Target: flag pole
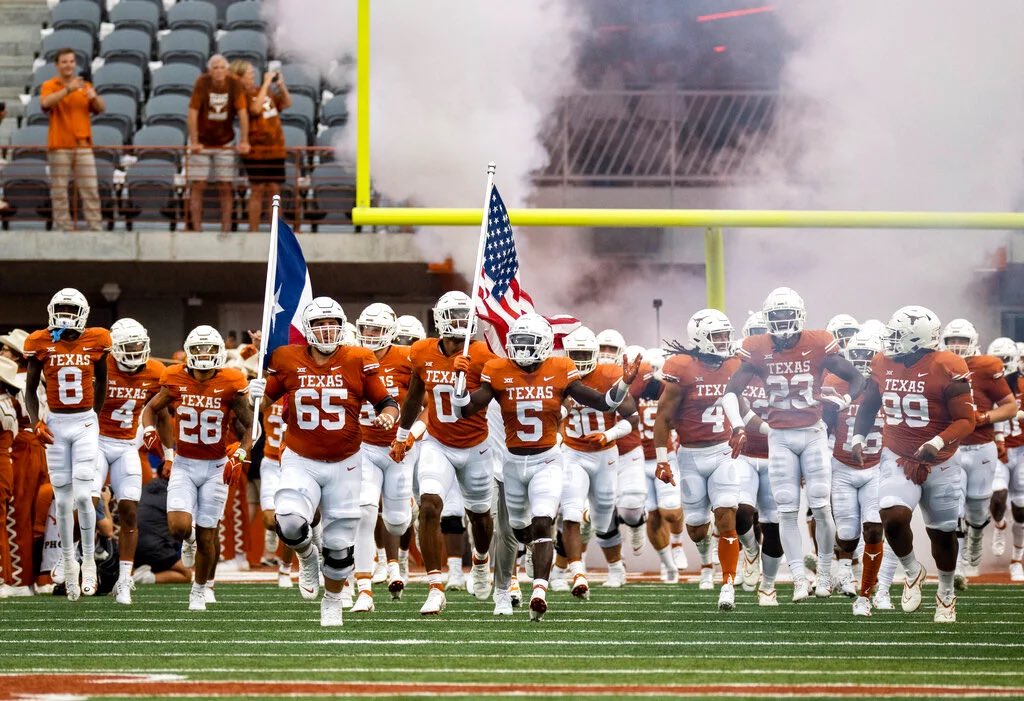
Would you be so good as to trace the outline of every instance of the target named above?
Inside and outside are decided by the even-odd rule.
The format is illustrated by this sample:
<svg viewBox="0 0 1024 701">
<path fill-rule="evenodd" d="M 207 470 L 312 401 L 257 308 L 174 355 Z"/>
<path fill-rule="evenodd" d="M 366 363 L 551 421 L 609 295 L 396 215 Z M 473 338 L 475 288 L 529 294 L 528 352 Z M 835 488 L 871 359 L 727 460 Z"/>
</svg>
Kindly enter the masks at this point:
<svg viewBox="0 0 1024 701">
<path fill-rule="evenodd" d="M 273 315 L 278 241 L 278 225 L 281 200 L 280 195 L 274 195 L 272 199 L 272 210 L 268 257 L 260 341 L 258 352 L 257 378 L 262 379 L 264 375 L 264 368 L 266 356 L 266 350 L 269 340 L 271 321 Z M 259 436 L 259 405 L 255 409 L 251 433 L 254 442 Z"/>
<path fill-rule="evenodd" d="M 472 329 L 478 316 L 476 312 L 483 261 L 484 248 L 487 236 L 487 227 L 490 208 L 490 201 L 496 169 L 496 165 L 493 161 L 488 163 L 487 170 L 487 181 L 480 230 L 476 263 L 473 273 L 473 279 L 470 297 L 471 301 L 470 314 L 467 328 Z M 461 394 L 465 392 L 466 386 L 466 379 L 464 374 L 460 373 L 456 381 L 456 393 Z M 472 338 L 471 334 L 467 333 L 464 344 L 463 355 L 468 355 Z"/>
</svg>

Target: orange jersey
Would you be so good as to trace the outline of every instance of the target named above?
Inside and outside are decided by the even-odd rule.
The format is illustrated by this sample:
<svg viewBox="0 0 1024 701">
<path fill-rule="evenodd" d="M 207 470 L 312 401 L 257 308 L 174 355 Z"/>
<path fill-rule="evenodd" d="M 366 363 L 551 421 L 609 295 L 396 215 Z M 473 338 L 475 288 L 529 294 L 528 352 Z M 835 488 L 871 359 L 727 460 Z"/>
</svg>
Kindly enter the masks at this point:
<svg viewBox="0 0 1024 701">
<path fill-rule="evenodd" d="M 615 412 L 604 412 L 577 404 L 575 401 L 570 401 L 567 416 L 562 426 L 563 443 L 568 447 L 583 452 L 596 452 L 615 445 L 615 441 L 609 442 L 604 448 L 600 448 L 583 440 L 584 436 L 605 431 L 611 428 L 618 422 L 619 418 Z M 594 370 L 581 379 L 582 383 L 603 395 L 622 377 L 622 368 L 614 364 L 598 364 Z"/>
<path fill-rule="evenodd" d="M 738 358 L 728 358 L 717 367 L 688 354 L 676 354 L 667 358 L 662 374 L 666 382 L 677 384 L 681 392 L 681 399 L 675 416 L 671 417 L 672 424 L 678 435 L 682 446 L 689 447 L 727 441 L 732 429 L 720 401 L 729 380 L 740 366 Z"/>
<path fill-rule="evenodd" d="M 751 383 L 744 390 L 742 395 L 750 403 L 751 409 L 760 419 L 765 420 L 768 412 L 768 395 L 764 385 Z M 758 431 L 747 430 L 746 439 L 742 451 L 742 455 L 753 458 L 762 459 L 768 459 L 768 437 Z"/>
<path fill-rule="evenodd" d="M 230 425 L 231 409 L 238 395 L 247 389 L 246 377 L 238 370 L 233 368 L 221 368 L 208 380 L 201 382 L 193 376 L 182 363 L 167 368 L 160 380 L 161 385 L 171 396 L 177 425 L 176 452 L 183 457 L 200 460 L 218 460 L 224 458 L 228 444 L 236 440 Z"/>
<path fill-rule="evenodd" d="M 268 410 L 264 412 L 262 423 L 265 437 L 263 454 L 265 459 L 280 461 L 285 431 L 285 425 L 283 416 L 284 400 L 278 400 L 271 405 Z"/>
<path fill-rule="evenodd" d="M 630 393 L 638 403 L 640 396 L 649 383 L 654 379 L 654 372 L 652 366 L 645 360 L 641 365 L 637 376 L 629 388 Z M 628 453 L 643 445 L 643 432 L 642 416 L 639 416 L 641 423 L 628 434 L 617 441 L 617 447 L 620 456 Z"/>
<path fill-rule="evenodd" d="M 322 365 L 317 364 L 306 345 L 287 345 L 276 349 L 269 365 L 266 394 L 273 402 L 287 395 L 289 405 L 286 414 L 286 447 L 304 458 L 337 463 L 356 453 L 361 445 L 359 418 L 362 405 L 366 402 L 376 405 L 390 396 L 379 375 L 379 363 L 372 352 L 363 348 L 342 346 Z"/>
<path fill-rule="evenodd" d="M 424 386 L 426 400 L 428 432 L 438 441 L 453 448 L 468 448 L 482 443 L 488 437 L 486 412 L 482 411 L 469 418 L 461 418 L 452 403 L 455 390 L 456 374 L 454 367 L 455 356 L 445 356 L 441 349 L 441 340 L 427 337 L 414 343 L 410 351 L 412 373 L 419 377 Z M 466 378 L 467 391 L 471 393 L 480 387 L 482 370 L 487 362 L 496 358 L 483 342 L 475 341 L 470 344 L 469 355 L 471 366 Z"/>
<path fill-rule="evenodd" d="M 500 357 L 488 362 L 482 371 L 481 382 L 490 384 L 501 409 L 504 423 L 506 444 L 509 449 L 524 448 L 552 448 L 556 443 L 561 417 L 561 406 L 569 385 L 579 379 L 579 373 L 572 361 L 565 357 L 548 357 L 532 372 L 528 373 L 513 361 Z"/>
<path fill-rule="evenodd" d="M 757 373 L 763 380 L 767 390 L 769 404 L 766 420 L 773 429 L 803 428 L 813 425 L 821 419 L 820 389 L 822 377 L 825 372 L 825 359 L 830 355 L 838 353 L 838 344 L 829 332 L 818 330 L 804 330 L 793 347 L 780 350 L 774 344 L 771 335 L 750 336 L 744 339 L 742 348 L 738 354 L 741 359 L 754 367 Z"/>
<path fill-rule="evenodd" d="M 1022 427 L 1021 422 L 1014 416 L 1007 421 L 1008 427 L 1005 439 L 1005 444 L 1007 448 L 1015 448 L 1024 446 L 1024 427 Z M 1015 382 L 1014 393 L 1018 413 L 1023 407 L 1021 395 L 1024 390 L 1024 376 L 1018 375 Z"/>
<path fill-rule="evenodd" d="M 101 328 L 85 328 L 76 340 L 52 341 L 49 330 L 37 330 L 26 339 L 24 347 L 26 355 L 34 356 L 42 365 L 42 375 L 45 380 L 47 403 L 51 411 L 84 411 L 92 409 L 94 405 L 95 363 L 100 361 L 109 350 L 112 344 L 109 332 Z"/>
<path fill-rule="evenodd" d="M 652 460 L 656 457 L 653 431 L 657 413 L 658 399 L 663 389 L 663 384 L 657 379 L 649 363 L 643 362 L 638 376 L 630 386 L 630 392 L 637 404 L 638 426 L 633 433 L 639 436 L 641 446 L 644 452 L 645 460 Z M 630 451 L 623 449 L 620 441 L 619 451 L 620 455 Z"/>
<path fill-rule="evenodd" d="M 967 381 L 969 370 L 964 359 L 948 351 L 935 351 L 926 354 L 915 363 L 908 367 L 881 354 L 876 355 L 871 364 L 872 378 L 877 385 L 882 398 L 882 411 L 886 417 L 883 431 L 883 446 L 902 457 L 912 458 L 921 445 L 938 435 L 952 423 L 944 395 L 945 388 L 955 381 Z M 945 446 L 939 453 L 936 462 L 948 460 L 960 446 L 955 442 Z"/>
<path fill-rule="evenodd" d="M 980 355 L 964 359 L 971 373 L 970 378 L 973 400 L 978 412 L 990 411 L 999 400 L 1012 394 L 1006 381 L 1003 363 L 998 357 L 987 355 Z M 991 423 L 978 425 L 973 433 L 962 441 L 962 445 L 977 445 L 994 441 L 995 426 Z"/>
<path fill-rule="evenodd" d="M 401 406 L 407 393 L 411 377 L 411 366 L 409 358 L 410 346 L 391 345 L 379 361 L 380 367 L 379 374 L 389 394 Z M 376 415 L 373 405 L 367 402 L 363 404 L 360 416 L 360 422 L 362 430 L 362 440 L 369 444 L 379 446 L 390 446 L 395 437 L 398 428 L 397 424 L 390 429 L 385 431 L 373 425 Z"/>
<path fill-rule="evenodd" d="M 654 425 L 657 417 L 658 403 L 657 399 L 650 399 L 642 398 L 637 402 L 638 406 L 639 430 L 641 437 L 641 443 L 644 453 L 645 460 L 652 460 L 656 459 L 656 453 L 654 439 Z"/>
<path fill-rule="evenodd" d="M 878 413 L 872 430 L 866 437 L 866 443 L 862 452 L 864 463 L 862 468 L 852 456 L 852 440 L 855 430 L 856 415 L 861 403 L 859 399 L 853 401 L 847 408 L 839 412 L 835 429 L 833 455 L 840 462 L 855 469 L 865 469 L 873 467 L 879 464 L 882 445 L 882 434 L 884 423 L 882 412 Z M 841 396 L 849 392 L 849 383 L 831 374 L 826 379 L 825 386 L 834 388 Z"/>
<path fill-rule="evenodd" d="M 138 372 L 126 372 L 120 369 L 113 356 L 107 355 L 107 396 L 99 416 L 99 429 L 102 436 L 118 439 L 135 439 L 142 410 L 148 401 L 159 392 L 161 379 L 167 367 L 162 363 L 152 358 Z"/>
</svg>

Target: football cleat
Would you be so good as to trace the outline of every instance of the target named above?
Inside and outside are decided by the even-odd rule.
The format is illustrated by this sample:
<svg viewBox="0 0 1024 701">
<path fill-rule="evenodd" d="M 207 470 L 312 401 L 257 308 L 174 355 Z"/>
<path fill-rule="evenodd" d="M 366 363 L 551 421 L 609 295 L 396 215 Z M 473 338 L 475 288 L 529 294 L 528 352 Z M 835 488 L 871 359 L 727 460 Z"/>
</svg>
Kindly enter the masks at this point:
<svg viewBox="0 0 1024 701">
<path fill-rule="evenodd" d="M 322 627 L 337 627 L 343 625 L 343 612 L 344 606 L 341 600 L 325 596 L 321 602 L 321 617 L 320 622 Z"/>
<path fill-rule="evenodd" d="M 1002 528 L 994 527 L 993 532 L 993 536 L 991 546 L 992 554 L 999 558 L 1004 555 L 1006 551 L 1006 526 Z"/>
<path fill-rule="evenodd" d="M 95 561 L 87 558 L 81 563 L 81 593 L 85 596 L 95 596 L 98 586 L 97 573 L 97 569 Z"/>
<path fill-rule="evenodd" d="M 852 610 L 853 616 L 858 617 L 869 617 L 872 615 L 871 608 L 872 610 L 871 603 L 867 597 L 859 596 L 853 601 Z"/>
<path fill-rule="evenodd" d="M 722 585 L 718 602 L 718 609 L 724 611 L 730 611 L 735 609 L 735 593 L 734 584 L 727 582 Z"/>
<path fill-rule="evenodd" d="M 713 566 L 703 566 L 700 571 L 699 590 L 713 590 L 714 586 L 714 575 Z"/>
<path fill-rule="evenodd" d="M 675 584 L 679 582 L 679 570 L 674 567 L 666 567 L 662 563 L 661 570 L 661 574 L 660 578 L 663 583 Z"/>
<path fill-rule="evenodd" d="M 956 623 L 956 603 L 957 599 L 955 595 L 950 595 L 948 599 L 944 600 L 937 595 L 936 598 L 936 608 L 933 620 L 937 623 Z"/>
<path fill-rule="evenodd" d="M 572 591 L 572 595 L 576 598 L 583 600 L 588 600 L 590 595 L 589 585 L 585 575 L 581 574 L 576 574 L 573 580 Z"/>
<path fill-rule="evenodd" d="M 420 615 L 437 615 L 446 608 L 446 597 L 445 590 L 435 586 L 431 586 L 429 590 L 427 599 L 420 611 Z"/>
<path fill-rule="evenodd" d="M 1009 570 L 1009 577 L 1011 582 L 1024 582 L 1024 564 L 1020 561 L 1014 561 L 1010 563 Z"/>
<path fill-rule="evenodd" d="M 142 565 L 135 567 L 132 576 L 133 581 L 137 584 L 156 584 L 155 574 L 153 573 L 150 565 Z"/>
<path fill-rule="evenodd" d="M 817 567 L 818 563 L 817 556 L 813 554 L 804 554 L 804 565 L 807 570 L 812 573 L 817 573 Z"/>
<path fill-rule="evenodd" d="M 878 589 L 872 598 L 872 605 L 874 609 L 881 610 L 893 610 L 894 606 L 891 600 L 889 589 Z"/>
<path fill-rule="evenodd" d="M 532 548 L 527 548 L 524 559 L 524 566 L 526 573 L 526 578 L 532 581 L 534 577 L 533 553 Z"/>
<path fill-rule="evenodd" d="M 519 607 L 522 603 L 522 592 L 517 577 L 513 576 L 511 579 L 509 592 L 511 601 L 513 607 Z"/>
<path fill-rule="evenodd" d="M 683 544 L 677 544 L 672 546 L 672 556 L 677 569 L 681 571 L 688 569 L 688 561 Z"/>
<path fill-rule="evenodd" d="M 80 582 L 80 566 L 77 560 L 73 557 L 69 560 L 65 560 L 63 570 L 65 582 L 67 599 L 71 601 L 77 601 L 80 597 L 82 593 Z"/>
<path fill-rule="evenodd" d="M 351 579 L 346 579 L 343 584 L 340 594 L 343 608 L 352 608 L 354 601 L 354 588 Z"/>
<path fill-rule="evenodd" d="M 634 555 L 640 555 L 643 551 L 646 539 L 645 526 L 636 526 L 634 527 L 630 527 L 630 542 Z"/>
<path fill-rule="evenodd" d="M 840 565 L 837 583 L 842 594 L 855 599 L 858 595 L 858 589 L 856 580 L 855 580 L 852 567 L 847 560 L 843 562 L 847 563 Z"/>
<path fill-rule="evenodd" d="M 758 589 L 757 593 L 758 601 L 758 605 L 764 607 L 775 607 L 779 606 L 776 591 L 774 588 L 769 591 Z"/>
<path fill-rule="evenodd" d="M 204 589 L 204 596 L 206 604 L 213 604 L 217 603 L 216 595 L 215 594 L 214 588 L 211 583 L 208 582 Z"/>
<path fill-rule="evenodd" d="M 495 605 L 493 615 L 498 616 L 513 616 L 513 606 L 510 592 L 502 590 L 495 590 L 495 597 L 494 595 Z"/>
<path fill-rule="evenodd" d="M 901 599 L 901 606 L 903 611 L 908 613 L 916 611 L 920 607 L 922 599 L 921 588 L 926 576 L 925 570 L 923 566 L 919 566 L 919 574 L 912 580 L 908 578 L 905 583 Z"/>
<path fill-rule="evenodd" d="M 7 587 L 7 596 L 11 598 L 30 597 L 36 594 L 40 594 L 45 592 L 40 591 L 40 586 L 37 585 L 35 592 L 31 586 L 11 586 Z"/>
<path fill-rule="evenodd" d="M 65 563 L 62 552 L 60 552 L 56 563 L 52 569 L 50 574 L 54 584 L 57 585 L 64 584 L 66 580 L 65 571 Z"/>
<path fill-rule="evenodd" d="M 373 584 L 384 583 L 387 579 L 387 561 L 377 560 L 371 577 L 371 581 Z"/>
<path fill-rule="evenodd" d="M 466 589 L 466 579 L 465 574 L 461 567 L 451 569 L 449 568 L 447 580 L 445 586 L 446 591 L 457 591 Z"/>
<path fill-rule="evenodd" d="M 542 587 L 535 587 L 532 592 L 530 604 L 530 618 L 531 622 L 539 622 L 547 611 L 546 594 L 546 590 Z"/>
<path fill-rule="evenodd" d="M 810 596 L 810 586 L 809 581 L 805 578 L 802 578 L 794 580 L 794 589 L 792 597 L 792 602 L 795 603 L 805 600 Z"/>
<path fill-rule="evenodd" d="M 832 594 L 833 585 L 831 577 L 826 574 L 822 574 L 817 577 L 815 588 L 815 596 L 818 598 L 829 598 Z"/>
<path fill-rule="evenodd" d="M 181 550 L 181 559 L 184 566 L 188 568 L 193 568 L 195 565 L 195 557 L 197 546 L 195 540 L 193 539 L 192 543 L 187 540 L 182 541 Z"/>
<path fill-rule="evenodd" d="M 319 576 L 320 572 L 319 565 L 319 557 L 316 548 L 310 548 L 307 552 L 307 557 L 299 556 L 299 589 L 301 598 L 305 600 L 315 600 L 319 592 Z"/>
<path fill-rule="evenodd" d="M 349 609 L 351 613 L 368 612 L 373 612 L 375 609 L 372 592 L 364 591 L 360 591 L 353 606 Z"/>
<path fill-rule="evenodd" d="M 114 589 L 115 599 L 116 603 L 123 605 L 132 605 L 132 592 L 135 588 L 134 580 L 130 578 L 119 578 L 115 584 Z"/>
<path fill-rule="evenodd" d="M 626 570 L 623 562 L 620 560 L 614 563 L 609 563 L 608 568 L 608 574 L 603 586 L 609 588 L 622 588 L 626 583 Z"/>
<path fill-rule="evenodd" d="M 207 611 L 204 591 L 192 589 L 190 592 L 188 610 L 191 611 Z"/>
<path fill-rule="evenodd" d="M 277 584 L 279 588 L 285 589 L 293 587 L 293 582 L 290 571 L 286 572 L 279 571 L 278 574 Z"/>
<path fill-rule="evenodd" d="M 480 563 L 474 562 L 470 574 L 470 581 L 473 595 L 480 601 L 485 601 L 490 596 L 491 588 L 491 578 L 487 559 Z"/>
<path fill-rule="evenodd" d="M 744 591 L 751 592 L 755 590 L 760 580 L 760 550 L 751 561 L 744 550 L 742 558 L 741 567 L 742 587 Z"/>
<path fill-rule="evenodd" d="M 400 600 L 405 587 L 405 579 L 402 575 L 400 566 L 398 562 L 392 561 L 387 564 L 388 577 L 387 581 L 388 585 L 388 590 L 393 600 Z"/>
</svg>

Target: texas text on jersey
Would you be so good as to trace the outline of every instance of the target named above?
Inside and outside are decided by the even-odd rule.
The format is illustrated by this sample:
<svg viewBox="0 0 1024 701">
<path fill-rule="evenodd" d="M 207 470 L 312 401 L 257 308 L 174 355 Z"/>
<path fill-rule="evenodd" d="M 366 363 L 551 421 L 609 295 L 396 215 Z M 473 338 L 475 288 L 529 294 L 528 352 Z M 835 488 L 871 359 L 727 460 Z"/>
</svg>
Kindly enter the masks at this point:
<svg viewBox="0 0 1024 701">
<path fill-rule="evenodd" d="M 750 383 L 744 390 L 742 395 L 749 403 L 752 412 L 766 422 L 768 413 L 768 395 L 763 384 Z M 749 431 L 746 435 L 746 440 L 743 446 L 742 455 L 752 458 L 765 459 L 769 458 L 768 449 L 768 440 L 767 436 L 758 431 Z"/>
<path fill-rule="evenodd" d="M 126 372 L 121 370 L 113 356 L 107 356 L 107 398 L 99 417 L 100 435 L 110 438 L 123 439 L 135 439 L 142 410 L 151 398 L 159 392 L 161 380 L 166 369 L 164 364 L 154 359 L 149 359 L 141 369 L 135 372 Z"/>
<path fill-rule="evenodd" d="M 455 391 L 457 374 L 454 368 L 454 360 L 459 355 L 446 356 L 441 349 L 441 340 L 434 338 L 428 338 L 417 342 L 411 347 L 410 354 L 412 373 L 418 376 L 424 385 L 430 435 L 439 442 L 453 448 L 468 448 L 482 443 L 487 437 L 486 412 L 481 412 L 467 418 L 460 418 L 452 402 Z M 485 364 L 495 357 L 481 341 L 473 341 L 469 347 L 470 368 L 466 376 L 466 391 L 470 393 L 480 388 L 480 375 Z"/>
<path fill-rule="evenodd" d="M 683 447 L 697 447 L 728 440 L 732 428 L 719 401 L 729 380 L 741 364 L 737 358 L 726 358 L 717 368 L 688 354 L 678 354 L 668 357 L 662 373 L 665 381 L 677 384 L 681 392 L 681 400 L 675 416 L 670 419 Z"/>
<path fill-rule="evenodd" d="M 510 359 L 495 359 L 488 362 L 483 369 L 481 380 L 491 385 L 502 411 L 505 430 L 506 446 L 513 451 L 517 449 L 549 449 L 556 444 L 561 414 L 561 405 L 568 386 L 579 378 L 579 373 L 572 361 L 564 357 L 549 357 L 528 372 Z"/>
<path fill-rule="evenodd" d="M 95 376 L 94 363 L 100 360 L 113 344 L 108 330 L 97 328 L 85 328 L 75 340 L 52 340 L 50 330 L 39 330 L 29 335 L 24 346 L 26 355 L 35 357 L 41 364 L 46 386 L 47 403 L 51 411 L 64 412 L 91 410 L 94 405 L 94 382 Z"/>
<path fill-rule="evenodd" d="M 160 384 L 171 397 L 171 405 L 176 415 L 178 430 L 176 445 L 177 454 L 183 457 L 196 460 L 222 460 L 227 452 L 227 446 L 235 440 L 230 431 L 231 408 L 238 394 L 243 393 L 247 386 L 246 378 L 239 370 L 232 368 L 221 368 L 208 380 L 201 382 L 188 372 L 184 364 L 170 366 L 160 379 Z"/>
</svg>

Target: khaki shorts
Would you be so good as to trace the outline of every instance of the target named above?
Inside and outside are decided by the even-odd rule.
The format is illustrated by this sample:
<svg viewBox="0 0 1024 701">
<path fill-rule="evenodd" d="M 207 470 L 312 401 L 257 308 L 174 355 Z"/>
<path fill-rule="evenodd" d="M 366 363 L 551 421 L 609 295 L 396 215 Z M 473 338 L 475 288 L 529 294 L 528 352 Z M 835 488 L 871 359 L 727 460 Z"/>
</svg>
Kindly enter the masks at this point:
<svg viewBox="0 0 1024 701">
<path fill-rule="evenodd" d="M 186 175 L 189 181 L 234 182 L 237 171 L 235 152 L 231 147 L 205 149 L 197 153 L 188 153 Z"/>
</svg>

